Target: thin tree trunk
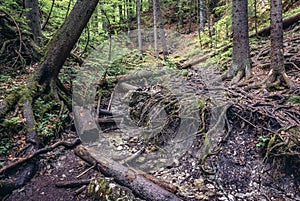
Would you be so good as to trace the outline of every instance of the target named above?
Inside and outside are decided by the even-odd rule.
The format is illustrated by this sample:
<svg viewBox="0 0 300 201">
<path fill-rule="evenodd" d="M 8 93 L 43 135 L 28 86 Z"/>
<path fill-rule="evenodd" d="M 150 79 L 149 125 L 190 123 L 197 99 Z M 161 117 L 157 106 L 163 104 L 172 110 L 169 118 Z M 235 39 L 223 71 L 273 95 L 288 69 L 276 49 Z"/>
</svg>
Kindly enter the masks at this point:
<svg viewBox="0 0 300 201">
<path fill-rule="evenodd" d="M 137 13 L 138 29 L 138 43 L 140 54 L 140 59 L 142 59 L 143 55 L 142 45 L 142 41 L 141 26 L 141 15 L 140 4 L 141 4 L 140 0 L 136 0 L 137 9 Z"/>
<path fill-rule="evenodd" d="M 38 3 L 38 0 L 24 0 L 25 8 L 28 9 L 29 9 L 27 13 L 26 11 L 26 18 L 28 22 L 28 25 L 34 37 L 34 41 L 39 45 L 41 41 L 41 36 L 42 36 L 40 19 Z"/>
<path fill-rule="evenodd" d="M 43 24 L 41 29 L 44 30 L 49 20 L 52 13 L 55 2 L 55 0 L 52 0 L 52 4 L 48 15 L 44 23 Z"/>
<path fill-rule="evenodd" d="M 257 10 L 257 0 L 254 0 L 254 22 L 255 30 L 255 34 L 257 37 L 258 27 L 257 29 L 258 25 L 258 21 Z"/>
<path fill-rule="evenodd" d="M 161 9 L 159 0 L 156 0 L 157 16 L 159 24 L 159 28 L 160 36 L 162 44 L 164 60 L 167 60 L 168 56 L 168 50 L 167 48 L 165 35 L 163 19 Z"/>
<path fill-rule="evenodd" d="M 204 3 L 203 1 L 205 0 L 199 0 L 199 26 L 200 32 L 203 32 L 205 27 L 205 14 Z"/>
<path fill-rule="evenodd" d="M 68 15 L 69 15 L 70 8 L 71 6 L 72 0 L 69 0 L 67 10 L 65 16 L 65 20 L 66 20 Z"/>
<path fill-rule="evenodd" d="M 100 7 L 102 18 L 102 30 L 107 31 L 107 27 L 106 16 L 103 6 L 102 2 L 101 4 L 100 2 Z"/>
<path fill-rule="evenodd" d="M 119 15 L 119 21 L 120 25 L 124 22 L 123 11 L 123 9 L 122 2 L 118 5 Z"/>
<path fill-rule="evenodd" d="M 157 34 L 158 36 L 157 31 L 157 10 L 156 8 L 157 0 L 153 0 L 153 18 L 154 34 L 154 42 L 155 56 L 157 60 L 159 56 L 158 49 L 158 38 Z"/>
<path fill-rule="evenodd" d="M 179 10 L 179 18 L 178 27 L 179 29 L 183 28 L 183 0 L 179 0 L 179 6 L 178 4 Z"/>
<path fill-rule="evenodd" d="M 99 31 L 99 21 L 98 17 L 99 19 L 98 14 L 98 10 L 97 5 L 94 11 L 94 15 L 92 24 L 94 24 L 94 29 L 97 34 Z"/>
<path fill-rule="evenodd" d="M 193 14 L 193 1 L 190 1 L 190 7 L 189 16 L 189 20 L 188 29 L 186 33 L 188 34 L 191 33 L 192 18 Z"/>
</svg>

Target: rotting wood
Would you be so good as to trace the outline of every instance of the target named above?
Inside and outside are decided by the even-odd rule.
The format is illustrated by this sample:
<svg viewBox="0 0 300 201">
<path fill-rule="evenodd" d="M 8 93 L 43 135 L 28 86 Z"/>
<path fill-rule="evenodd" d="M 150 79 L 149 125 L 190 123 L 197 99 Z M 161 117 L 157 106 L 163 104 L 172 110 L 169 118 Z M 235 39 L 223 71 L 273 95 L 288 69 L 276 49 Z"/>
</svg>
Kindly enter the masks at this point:
<svg viewBox="0 0 300 201">
<path fill-rule="evenodd" d="M 114 178 L 116 182 L 122 185 L 131 189 L 135 195 L 147 200 L 160 201 L 167 201 L 171 200 L 176 201 L 182 200 L 174 194 L 164 189 L 160 186 L 151 181 L 143 176 L 140 171 L 124 166 L 112 160 L 98 155 L 91 150 L 82 146 L 78 146 L 75 150 L 75 154 L 85 161 L 92 165 L 96 163 L 98 168 L 103 175 Z"/>
</svg>

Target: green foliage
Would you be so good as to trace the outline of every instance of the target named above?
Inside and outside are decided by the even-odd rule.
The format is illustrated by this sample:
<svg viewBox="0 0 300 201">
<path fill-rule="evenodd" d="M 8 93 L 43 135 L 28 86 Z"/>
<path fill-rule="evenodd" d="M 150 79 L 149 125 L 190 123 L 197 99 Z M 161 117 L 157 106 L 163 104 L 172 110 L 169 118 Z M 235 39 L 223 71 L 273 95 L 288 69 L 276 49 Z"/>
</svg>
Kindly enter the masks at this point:
<svg viewBox="0 0 300 201">
<path fill-rule="evenodd" d="M 271 139 L 270 138 L 265 136 L 261 136 L 258 138 L 259 142 L 255 145 L 258 147 L 264 147 L 269 143 L 267 142 Z"/>
<path fill-rule="evenodd" d="M 57 110 L 61 107 L 60 106 L 56 101 L 52 100 L 45 100 L 41 98 L 39 98 L 35 101 L 34 114 L 37 123 L 36 126 L 37 131 L 41 140 L 47 139 L 56 136 L 56 135 L 59 131 L 64 129 L 63 128 L 64 122 L 67 116 L 66 114 L 59 115 Z"/>
<path fill-rule="evenodd" d="M 108 75 L 112 76 L 117 75 L 121 75 L 126 74 L 130 70 L 136 67 L 142 62 L 140 59 L 139 52 L 137 51 L 131 51 L 113 62 L 107 70 Z"/>
<path fill-rule="evenodd" d="M 167 61 L 163 61 L 165 62 L 163 63 L 165 67 L 175 70 L 177 70 L 177 66 L 175 62 L 169 57 L 165 60 Z"/>
<path fill-rule="evenodd" d="M 60 27 L 64 22 L 67 12 L 69 1 L 70 0 L 61 0 L 59 1 L 55 1 L 55 3 L 52 11 L 51 16 L 46 27 L 47 28 L 46 31 L 52 33 L 59 29 Z M 42 14 L 41 18 L 43 22 L 46 20 L 50 12 L 51 7 L 52 5 L 52 1 L 46 0 L 40 0 L 39 3 L 40 6 L 42 10 Z M 75 3 L 74 1 L 71 1 L 71 4 L 69 12 L 69 14 L 71 10 Z"/>
<path fill-rule="evenodd" d="M 11 13 L 18 14 L 23 11 L 22 3 L 21 1 L 7 0 L 3 1 L 5 2 L 0 2 L 0 10 L 2 10 L 8 13 Z"/>
<path fill-rule="evenodd" d="M 11 147 L 15 145 L 15 144 L 11 138 L 3 138 L 2 140 L 1 138 L 0 145 L 0 155 L 5 154 Z M 1 168 L 1 164 L 0 162 L 0 166 Z"/>
<path fill-rule="evenodd" d="M 0 154 L 5 154 L 14 144 L 13 139 L 13 135 L 17 134 L 22 129 L 24 125 L 23 120 L 18 117 L 10 117 L 12 118 L 7 118 L 3 120 L 0 124 L 0 139 L 1 137 L 0 144 Z"/>
</svg>

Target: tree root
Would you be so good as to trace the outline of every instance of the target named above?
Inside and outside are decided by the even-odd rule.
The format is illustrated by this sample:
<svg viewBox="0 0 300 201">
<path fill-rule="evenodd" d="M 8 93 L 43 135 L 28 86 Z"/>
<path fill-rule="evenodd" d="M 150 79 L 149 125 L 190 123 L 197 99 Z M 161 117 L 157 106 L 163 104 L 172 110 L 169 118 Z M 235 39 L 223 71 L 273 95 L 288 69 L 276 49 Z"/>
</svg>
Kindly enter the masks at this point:
<svg viewBox="0 0 300 201">
<path fill-rule="evenodd" d="M 265 82 L 266 86 L 266 88 L 270 89 L 271 88 L 282 85 L 282 84 L 286 84 L 290 90 L 296 90 L 297 87 L 296 86 L 293 82 L 293 81 L 289 79 L 289 78 L 285 72 L 280 72 L 282 73 L 277 74 L 272 70 L 271 70 L 268 75 L 268 76 L 264 82 Z"/>
<path fill-rule="evenodd" d="M 63 146 L 68 149 L 71 149 L 78 145 L 81 142 L 79 138 L 77 138 L 71 142 L 65 141 L 59 141 L 52 145 L 38 150 L 25 158 L 21 159 L 6 166 L 0 169 L 0 175 L 1 175 L 5 174 L 18 167 L 32 159 L 42 154 L 44 154 L 51 151 L 60 146 Z"/>
</svg>

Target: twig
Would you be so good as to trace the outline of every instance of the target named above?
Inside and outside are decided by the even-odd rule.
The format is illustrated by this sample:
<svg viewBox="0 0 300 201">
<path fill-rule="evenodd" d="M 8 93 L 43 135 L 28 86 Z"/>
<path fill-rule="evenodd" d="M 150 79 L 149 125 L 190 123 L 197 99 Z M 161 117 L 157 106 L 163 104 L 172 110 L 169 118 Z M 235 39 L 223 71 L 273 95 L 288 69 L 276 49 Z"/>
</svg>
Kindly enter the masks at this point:
<svg viewBox="0 0 300 201">
<path fill-rule="evenodd" d="M 96 164 L 94 164 L 94 165 L 90 167 L 84 171 L 80 174 L 75 177 L 78 178 L 79 178 L 88 172 L 92 169 L 96 167 Z"/>
<path fill-rule="evenodd" d="M 145 151 L 145 147 L 142 147 L 142 148 L 129 157 L 126 158 L 120 162 L 122 164 L 127 163 L 135 159 L 139 156 Z"/>
<path fill-rule="evenodd" d="M 78 187 L 84 185 L 86 185 L 90 183 L 90 179 L 81 179 L 83 180 L 79 180 L 65 181 L 61 181 L 56 183 L 56 187 L 61 188 L 73 188 Z"/>
<path fill-rule="evenodd" d="M 86 191 L 87 186 L 85 185 L 83 185 L 83 186 L 76 190 L 74 194 L 76 196 L 77 196 L 83 192 L 85 189 Z"/>
<path fill-rule="evenodd" d="M 101 99 L 102 96 L 100 94 L 98 100 L 97 105 L 96 118 L 98 118 L 100 113 L 100 109 Z"/>
</svg>

